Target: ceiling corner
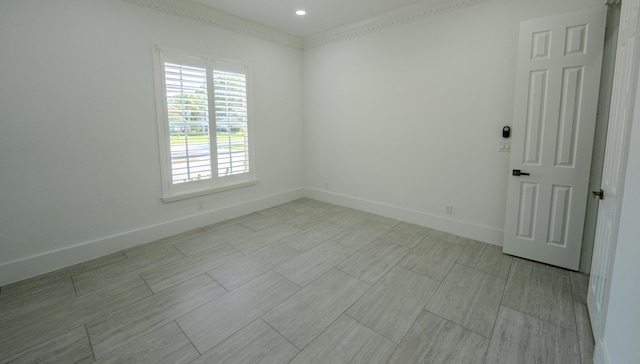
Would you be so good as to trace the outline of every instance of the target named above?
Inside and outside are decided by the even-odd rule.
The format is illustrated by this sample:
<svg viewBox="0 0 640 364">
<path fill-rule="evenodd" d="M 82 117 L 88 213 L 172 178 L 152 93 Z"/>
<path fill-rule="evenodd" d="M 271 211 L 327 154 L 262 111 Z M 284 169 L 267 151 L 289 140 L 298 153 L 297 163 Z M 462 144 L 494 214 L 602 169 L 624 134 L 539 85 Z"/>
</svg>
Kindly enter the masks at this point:
<svg viewBox="0 0 640 364">
<path fill-rule="evenodd" d="M 130 3 L 145 7 L 188 19 L 233 32 L 297 49 L 302 49 L 302 39 L 284 32 L 261 25 L 199 4 L 188 0 L 122 0 Z"/>
</svg>

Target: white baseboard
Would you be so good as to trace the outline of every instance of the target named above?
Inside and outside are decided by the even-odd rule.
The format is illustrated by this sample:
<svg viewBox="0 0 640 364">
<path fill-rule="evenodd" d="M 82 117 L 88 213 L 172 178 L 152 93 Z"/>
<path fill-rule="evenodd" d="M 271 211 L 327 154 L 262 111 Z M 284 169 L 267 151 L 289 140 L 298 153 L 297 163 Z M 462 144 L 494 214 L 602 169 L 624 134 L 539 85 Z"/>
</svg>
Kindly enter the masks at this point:
<svg viewBox="0 0 640 364">
<path fill-rule="evenodd" d="M 379 215 L 427 227 L 451 233 L 495 245 L 502 246 L 503 236 L 503 230 L 436 215 L 431 214 L 424 212 L 358 198 L 346 195 L 334 193 L 313 188 L 306 188 L 305 193 L 307 197 L 321 201 L 352 208 Z"/>
<path fill-rule="evenodd" d="M 213 210 L 204 211 L 201 213 L 121 233 L 53 251 L 47 252 L 13 261 L 0 264 L 0 286 L 15 282 L 110 254 L 138 245 L 150 242 L 240 216 L 291 201 L 305 196 L 305 190 L 301 188 Z"/>
<path fill-rule="evenodd" d="M 610 364 L 611 362 L 609 358 L 608 351 L 606 345 L 604 341 L 600 339 L 601 340 L 596 340 L 596 343 L 593 356 L 593 363 L 596 364 Z"/>
<path fill-rule="evenodd" d="M 300 188 L 289 191 L 201 213 L 125 232 L 52 251 L 0 264 L 0 286 L 80 263 L 129 248 L 191 230 L 291 201 L 305 196 L 314 199 L 360 210 L 440 230 L 496 245 L 502 245 L 503 230 L 493 228 L 382 203 L 311 188 Z"/>
</svg>

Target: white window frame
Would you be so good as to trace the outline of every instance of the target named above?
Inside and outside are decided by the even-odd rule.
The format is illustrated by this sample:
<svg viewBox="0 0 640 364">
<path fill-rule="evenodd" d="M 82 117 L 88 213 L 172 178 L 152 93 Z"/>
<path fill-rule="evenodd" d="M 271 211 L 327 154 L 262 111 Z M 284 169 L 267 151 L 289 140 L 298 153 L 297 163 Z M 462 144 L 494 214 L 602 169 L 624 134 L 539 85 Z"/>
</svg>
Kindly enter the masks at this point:
<svg viewBox="0 0 640 364">
<path fill-rule="evenodd" d="M 187 52 L 164 48 L 154 45 L 153 50 L 153 61 L 156 95 L 157 121 L 160 157 L 160 165 L 162 185 L 162 194 L 161 199 L 165 202 L 171 202 L 248 186 L 255 185 L 258 181 L 255 175 L 254 138 L 251 95 L 251 79 L 250 68 L 248 64 Z M 216 125 L 212 80 L 207 80 L 208 90 L 210 143 L 212 178 L 203 180 L 178 183 L 173 184 L 170 143 L 169 122 L 167 108 L 166 89 L 164 67 L 165 62 L 201 67 L 215 70 L 246 74 L 247 119 L 249 172 L 235 175 L 218 177 L 217 161 Z"/>
</svg>

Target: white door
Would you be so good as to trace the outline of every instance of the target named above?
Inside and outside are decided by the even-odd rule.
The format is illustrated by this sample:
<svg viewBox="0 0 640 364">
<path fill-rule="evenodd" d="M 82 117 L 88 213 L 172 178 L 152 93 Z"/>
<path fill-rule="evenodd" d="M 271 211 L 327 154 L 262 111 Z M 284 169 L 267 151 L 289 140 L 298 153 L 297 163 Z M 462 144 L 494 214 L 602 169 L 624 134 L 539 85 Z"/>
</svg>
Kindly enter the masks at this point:
<svg viewBox="0 0 640 364">
<path fill-rule="evenodd" d="M 590 281 L 587 302 L 595 341 L 602 339 L 609 293 L 610 284 L 620 210 L 622 203 L 621 199 L 627 161 L 633 102 L 637 85 L 639 59 L 636 48 L 640 0 L 623 0 L 622 6 L 611 103 L 603 172 L 601 186 L 604 196 L 599 206 Z"/>
<path fill-rule="evenodd" d="M 507 203 L 503 249 L 505 253 L 570 269 L 577 270 L 579 265 L 595 124 L 606 19 L 606 6 L 521 22 L 513 123 L 513 139 L 507 195 Z"/>
</svg>

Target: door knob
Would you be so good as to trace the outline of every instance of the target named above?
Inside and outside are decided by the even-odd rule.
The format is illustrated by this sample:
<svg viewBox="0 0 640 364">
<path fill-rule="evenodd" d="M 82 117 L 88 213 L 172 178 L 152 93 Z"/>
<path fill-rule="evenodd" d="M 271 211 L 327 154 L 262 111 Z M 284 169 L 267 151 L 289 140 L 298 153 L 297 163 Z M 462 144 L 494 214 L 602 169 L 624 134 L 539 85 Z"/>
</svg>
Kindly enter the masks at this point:
<svg viewBox="0 0 640 364">
<path fill-rule="evenodd" d="M 595 198 L 599 198 L 600 200 L 604 199 L 604 192 L 601 188 L 599 191 L 592 191 L 594 199 Z"/>
<path fill-rule="evenodd" d="M 529 176 L 530 174 L 531 173 L 523 172 L 519 169 L 515 169 L 512 171 L 512 175 L 515 176 Z"/>
</svg>

